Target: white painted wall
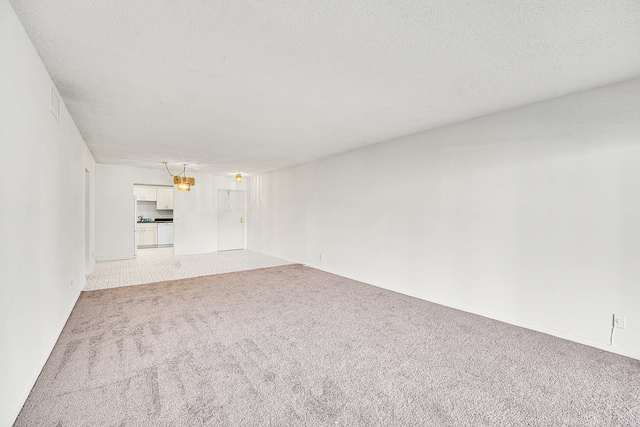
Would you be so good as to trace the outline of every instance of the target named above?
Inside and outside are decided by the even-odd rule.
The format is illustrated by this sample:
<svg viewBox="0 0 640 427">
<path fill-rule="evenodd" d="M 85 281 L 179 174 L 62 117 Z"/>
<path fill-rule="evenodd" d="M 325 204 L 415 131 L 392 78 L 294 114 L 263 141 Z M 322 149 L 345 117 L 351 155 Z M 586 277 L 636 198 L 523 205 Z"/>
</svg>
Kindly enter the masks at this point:
<svg viewBox="0 0 640 427">
<path fill-rule="evenodd" d="M 134 184 L 157 185 L 166 185 L 173 181 L 165 169 L 151 169 L 101 164 L 96 165 L 96 256 L 98 261 L 125 259 L 133 258 L 134 241 L 133 236 L 133 224 L 134 212 L 132 199 Z M 237 183 L 230 177 L 188 172 L 188 176 L 196 178 L 196 185 L 188 192 L 174 191 L 174 255 L 208 253 L 216 251 L 215 233 L 216 227 L 215 197 L 217 188 L 240 189 L 244 188 L 245 183 Z"/>
<path fill-rule="evenodd" d="M 196 174 L 188 173 L 188 176 L 193 176 L 197 184 L 188 192 L 174 191 L 174 254 L 179 255 L 207 253 L 213 252 L 215 248 L 215 232 L 214 203 L 212 195 L 215 177 L 207 174 Z"/>
<path fill-rule="evenodd" d="M 14 421 L 47 359 L 85 283 L 85 169 L 89 170 L 91 183 L 94 179 L 95 163 L 65 106 L 61 103 L 60 122 L 49 111 L 51 79 L 8 2 L 0 0 L 0 156 L 3 160 L 0 204 L 0 426 L 10 426 Z M 94 249 L 90 238 L 90 251 Z"/>
<path fill-rule="evenodd" d="M 307 264 L 365 282 L 640 359 L 640 83 L 637 79 L 508 111 L 355 150 L 318 161 L 258 176 L 249 183 L 249 228 L 248 249 Z M 627 315 L 627 329 L 616 331 L 612 347 L 609 343 L 613 312 Z"/>
<path fill-rule="evenodd" d="M 192 188 L 190 192 L 174 192 L 174 255 L 209 253 L 217 251 L 217 201 L 216 197 L 218 189 L 245 190 L 246 182 L 236 184 L 234 176 L 218 176 L 202 174 L 198 175 L 193 174 L 196 179 L 196 186 Z"/>
</svg>

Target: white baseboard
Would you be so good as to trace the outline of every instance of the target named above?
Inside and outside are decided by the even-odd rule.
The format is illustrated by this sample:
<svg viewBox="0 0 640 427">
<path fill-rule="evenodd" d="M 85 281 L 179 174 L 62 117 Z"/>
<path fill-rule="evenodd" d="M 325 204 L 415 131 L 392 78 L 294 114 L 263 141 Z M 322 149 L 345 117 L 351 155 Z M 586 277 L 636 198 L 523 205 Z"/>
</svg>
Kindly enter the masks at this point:
<svg viewBox="0 0 640 427">
<path fill-rule="evenodd" d="M 543 333 L 596 348 L 627 357 L 640 360 L 640 354 L 636 354 L 622 349 L 611 346 L 609 342 L 604 342 L 573 334 L 567 332 L 546 327 L 518 319 L 496 313 L 489 312 L 469 306 L 455 303 L 447 300 L 422 293 L 409 293 L 382 285 L 377 283 L 335 270 L 326 268 L 325 266 L 314 264 L 304 264 L 310 267 L 333 274 L 381 288 L 406 295 L 451 308 L 474 314 L 520 327 Z M 299 261 L 289 261 L 299 263 Z"/>
</svg>

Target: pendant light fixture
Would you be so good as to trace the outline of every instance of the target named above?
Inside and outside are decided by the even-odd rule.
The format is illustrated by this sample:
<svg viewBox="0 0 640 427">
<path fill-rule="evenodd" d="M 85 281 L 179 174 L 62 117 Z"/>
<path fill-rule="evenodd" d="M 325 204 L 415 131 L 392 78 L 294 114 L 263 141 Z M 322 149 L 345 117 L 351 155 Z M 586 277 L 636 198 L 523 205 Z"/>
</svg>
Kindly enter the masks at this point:
<svg viewBox="0 0 640 427">
<path fill-rule="evenodd" d="M 242 182 L 242 174 L 238 173 L 236 176 L 236 182 Z"/>
<path fill-rule="evenodd" d="M 168 167 L 167 162 L 162 162 L 165 166 L 168 172 L 173 178 L 175 184 L 178 191 L 190 191 L 191 187 L 195 185 L 195 178 L 186 176 L 186 164 L 183 164 L 183 171 L 175 175 L 171 173 Z"/>
</svg>

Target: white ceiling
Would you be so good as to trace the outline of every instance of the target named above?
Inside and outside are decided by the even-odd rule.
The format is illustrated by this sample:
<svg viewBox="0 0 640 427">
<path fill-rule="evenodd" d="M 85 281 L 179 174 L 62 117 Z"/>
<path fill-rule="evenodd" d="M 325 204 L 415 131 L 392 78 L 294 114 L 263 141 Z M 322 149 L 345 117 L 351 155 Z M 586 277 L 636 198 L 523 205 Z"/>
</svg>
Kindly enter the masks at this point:
<svg viewBox="0 0 640 427">
<path fill-rule="evenodd" d="M 265 172 L 442 125 L 640 75 L 640 0 L 496 0 L 474 1 L 376 0 L 278 1 L 238 0 L 222 1 L 60 0 L 43 2 L 10 0 L 97 162 L 159 168 L 163 160 L 174 164 L 189 163 L 188 170 L 220 174 Z"/>
</svg>

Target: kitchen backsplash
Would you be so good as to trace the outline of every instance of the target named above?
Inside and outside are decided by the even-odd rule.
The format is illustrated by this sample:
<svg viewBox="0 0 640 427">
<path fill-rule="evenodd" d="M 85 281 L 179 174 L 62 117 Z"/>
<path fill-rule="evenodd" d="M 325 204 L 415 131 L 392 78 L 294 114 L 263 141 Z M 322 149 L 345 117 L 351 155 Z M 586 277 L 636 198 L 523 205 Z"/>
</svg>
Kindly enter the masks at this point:
<svg viewBox="0 0 640 427">
<path fill-rule="evenodd" d="M 156 208 L 156 201 L 137 201 L 137 215 L 146 218 L 173 218 L 173 210 L 162 210 L 158 211 Z"/>
</svg>

